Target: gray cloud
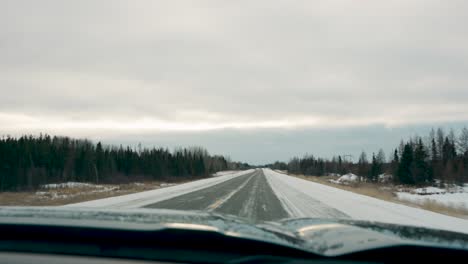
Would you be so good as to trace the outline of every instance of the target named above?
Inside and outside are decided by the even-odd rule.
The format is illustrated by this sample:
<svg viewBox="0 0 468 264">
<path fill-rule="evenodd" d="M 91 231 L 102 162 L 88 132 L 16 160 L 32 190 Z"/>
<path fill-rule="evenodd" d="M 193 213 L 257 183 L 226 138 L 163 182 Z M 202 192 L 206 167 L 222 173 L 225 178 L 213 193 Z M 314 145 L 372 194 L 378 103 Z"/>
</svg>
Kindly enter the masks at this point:
<svg viewBox="0 0 468 264">
<path fill-rule="evenodd" d="M 85 130 L 101 133 L 118 133 L 114 123 L 123 123 L 130 131 L 133 124 L 137 133 L 142 128 L 134 122 L 153 122 L 148 131 L 170 130 L 173 126 L 191 127 L 206 125 L 206 130 L 232 128 L 271 128 L 357 126 L 381 125 L 392 126 L 397 125 L 468 120 L 468 32 L 467 1 L 281 1 L 150 1 L 15 1 L 0 2 L 0 118 L 4 132 L 14 132 L 19 127 L 25 131 L 45 130 L 76 133 Z M 93 125 L 102 122 L 110 127 L 93 129 Z"/>
</svg>

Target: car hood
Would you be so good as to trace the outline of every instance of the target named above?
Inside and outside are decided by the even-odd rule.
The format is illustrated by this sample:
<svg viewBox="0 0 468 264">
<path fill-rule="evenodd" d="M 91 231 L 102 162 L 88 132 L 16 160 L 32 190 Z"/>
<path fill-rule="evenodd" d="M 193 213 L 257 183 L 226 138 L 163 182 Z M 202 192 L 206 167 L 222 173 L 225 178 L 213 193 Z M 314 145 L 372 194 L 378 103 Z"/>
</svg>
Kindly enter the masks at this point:
<svg viewBox="0 0 468 264">
<path fill-rule="evenodd" d="M 150 230 L 171 229 L 186 229 L 220 233 L 226 236 L 233 236 L 282 245 L 326 256 L 337 256 L 365 250 L 404 245 L 416 245 L 468 249 L 468 235 L 459 233 L 423 228 L 380 223 L 339 219 L 319 219 L 313 218 L 287 219 L 276 222 L 269 222 L 253 223 L 246 219 L 228 215 L 223 215 L 212 213 L 179 211 L 160 209 L 115 209 L 111 210 L 101 209 L 46 207 L 0 207 L 0 224 L 73 226 L 112 229 Z"/>
</svg>

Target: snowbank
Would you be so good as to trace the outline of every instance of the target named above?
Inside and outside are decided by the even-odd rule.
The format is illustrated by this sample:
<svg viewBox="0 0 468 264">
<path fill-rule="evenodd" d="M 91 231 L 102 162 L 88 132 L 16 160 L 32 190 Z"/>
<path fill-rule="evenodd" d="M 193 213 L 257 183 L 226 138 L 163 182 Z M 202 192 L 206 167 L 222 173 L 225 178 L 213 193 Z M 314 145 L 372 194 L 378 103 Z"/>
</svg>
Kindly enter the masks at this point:
<svg viewBox="0 0 468 264">
<path fill-rule="evenodd" d="M 382 174 L 378 175 L 378 181 L 382 183 L 387 183 L 392 181 L 393 177 L 393 175 L 384 173 L 385 174 Z"/>
<path fill-rule="evenodd" d="M 359 182 L 360 178 L 360 177 L 354 174 L 350 173 L 349 173 L 340 177 L 336 180 L 331 179 L 330 182 L 337 184 L 341 184 L 346 185 L 353 182 Z M 361 180 L 363 180 L 362 178 L 361 176 Z"/>
<path fill-rule="evenodd" d="M 286 174 L 287 174 L 287 170 L 273 170 L 279 173 Z"/>
<path fill-rule="evenodd" d="M 337 181 L 340 182 L 357 182 L 359 181 L 359 177 L 356 175 L 351 173 L 347 173 L 349 174 L 346 174 L 340 177 Z"/>
<path fill-rule="evenodd" d="M 226 175 L 233 174 L 238 172 L 240 171 L 234 170 L 229 170 L 227 171 L 220 171 L 213 174 L 212 175 L 213 177 L 217 177 Z"/>
</svg>

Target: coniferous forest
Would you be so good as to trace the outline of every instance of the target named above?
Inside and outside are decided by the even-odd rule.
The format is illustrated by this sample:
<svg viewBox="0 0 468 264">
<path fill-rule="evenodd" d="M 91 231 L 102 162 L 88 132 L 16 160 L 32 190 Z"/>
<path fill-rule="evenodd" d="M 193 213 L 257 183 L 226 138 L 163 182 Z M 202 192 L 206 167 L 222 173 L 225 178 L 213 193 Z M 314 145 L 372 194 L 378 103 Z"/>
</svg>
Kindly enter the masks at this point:
<svg viewBox="0 0 468 264">
<path fill-rule="evenodd" d="M 59 182 L 74 181 L 100 183 L 118 183 L 142 180 L 179 180 L 204 177 L 214 172 L 230 168 L 235 169 L 243 164 L 229 162 L 224 156 L 212 156 L 204 149 L 200 147 L 180 148 L 173 151 L 161 148 L 138 148 L 106 146 L 99 142 L 95 144 L 88 140 L 80 140 L 63 137 L 41 135 L 37 137 L 31 136 L 23 136 L 18 138 L 10 137 L 4 137 L 0 139 L 0 191 L 11 191 L 36 188 L 42 184 Z"/>
<path fill-rule="evenodd" d="M 96 143 L 86 140 L 45 135 L 29 136 L 0 138 L 0 191 L 11 191 L 37 188 L 41 184 L 72 181 L 99 183 L 121 183 L 145 180 L 184 180 L 205 177 L 220 170 L 251 168 L 247 163 L 232 162 L 221 155 L 211 155 L 202 147 L 180 148 L 173 151 L 162 148 L 135 148 L 119 146 L 104 146 L 101 142 Z M 456 134 L 452 129 L 447 133 L 441 128 L 432 131 L 425 137 L 416 136 L 406 141 L 402 141 L 387 157 L 382 149 L 369 155 L 363 151 L 356 161 L 344 156 L 336 156 L 331 159 L 325 159 L 309 155 L 300 158 L 296 157 L 287 162 L 276 162 L 267 166 L 275 169 L 288 170 L 290 173 L 319 176 L 334 174 L 354 173 L 373 182 L 378 181 L 378 176 L 384 174 L 393 174 L 393 183 L 420 185 L 433 184 L 436 180 L 441 183 L 451 183 L 460 184 L 468 182 L 468 129 L 464 128 Z"/>
<path fill-rule="evenodd" d="M 426 137 L 415 136 L 407 141 L 401 141 L 399 145 L 391 150 L 391 154 L 386 157 L 385 152 L 381 149 L 372 155 L 362 152 L 355 163 L 349 157 L 335 156 L 331 160 L 316 157 L 312 155 L 306 155 L 302 158 L 294 157 L 288 163 L 278 162 L 268 166 L 272 168 L 284 170 L 294 174 L 298 174 L 320 176 L 332 174 L 343 174 L 351 172 L 363 177 L 368 181 L 374 182 L 378 181 L 378 176 L 385 173 L 393 176 L 393 182 L 398 184 L 419 185 L 433 184 L 436 180 L 440 183 L 462 184 L 468 182 L 468 128 L 463 128 L 457 134 L 453 129 L 446 133 L 442 128 L 432 129 Z"/>
</svg>

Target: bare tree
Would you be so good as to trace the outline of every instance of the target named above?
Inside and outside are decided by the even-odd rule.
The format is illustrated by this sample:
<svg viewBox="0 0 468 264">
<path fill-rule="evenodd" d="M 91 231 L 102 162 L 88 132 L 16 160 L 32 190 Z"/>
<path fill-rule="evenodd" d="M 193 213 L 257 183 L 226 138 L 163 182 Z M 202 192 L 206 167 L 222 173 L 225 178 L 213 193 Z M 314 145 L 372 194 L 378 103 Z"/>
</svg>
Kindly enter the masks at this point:
<svg viewBox="0 0 468 264">
<path fill-rule="evenodd" d="M 458 146 L 460 153 L 464 154 L 468 152 L 468 130 L 465 126 L 462 130 L 458 140 Z"/>
<path fill-rule="evenodd" d="M 451 128 L 449 133 L 448 136 L 449 140 L 452 144 L 456 145 L 457 141 L 454 130 L 452 129 L 454 128 Z"/>
<path fill-rule="evenodd" d="M 379 163 L 384 164 L 386 160 L 385 154 L 383 150 L 384 149 L 380 149 L 376 157 L 376 159 Z"/>
<path fill-rule="evenodd" d="M 436 140 L 437 146 L 437 152 L 440 153 L 438 154 L 443 153 L 443 148 L 445 135 L 443 129 L 439 127 L 437 130 Z"/>
<path fill-rule="evenodd" d="M 362 153 L 360 155 L 358 163 L 358 173 L 360 177 L 364 177 L 367 178 L 369 173 L 369 161 L 368 161 L 366 153 L 363 150 Z"/>
</svg>

